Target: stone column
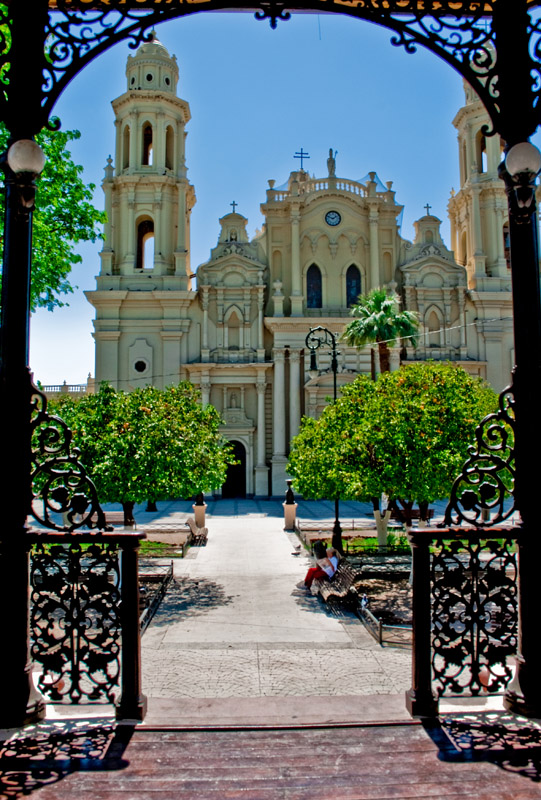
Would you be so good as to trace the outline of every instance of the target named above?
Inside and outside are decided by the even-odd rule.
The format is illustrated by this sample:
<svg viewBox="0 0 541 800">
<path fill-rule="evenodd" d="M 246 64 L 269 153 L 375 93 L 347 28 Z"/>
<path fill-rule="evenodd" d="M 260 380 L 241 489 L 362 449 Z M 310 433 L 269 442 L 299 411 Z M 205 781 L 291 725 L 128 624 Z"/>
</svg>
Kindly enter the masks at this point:
<svg viewBox="0 0 541 800">
<path fill-rule="evenodd" d="M 302 316 L 302 293 L 301 269 L 300 258 L 300 217 L 298 209 L 294 208 L 291 213 L 291 299 L 291 316 Z"/>
<path fill-rule="evenodd" d="M 504 240 L 503 229 L 505 216 L 504 215 L 504 209 L 496 207 L 495 213 L 496 219 L 496 229 L 495 233 L 497 264 L 498 264 L 497 271 L 498 277 L 505 277 L 507 272 L 507 267 L 504 249 Z"/>
<path fill-rule="evenodd" d="M 178 186 L 177 215 L 177 237 L 175 253 L 175 274 L 184 276 L 186 273 L 186 253 L 187 249 L 186 236 L 186 227 L 187 223 L 186 216 L 186 197 L 184 184 L 182 183 Z"/>
<path fill-rule="evenodd" d="M 134 110 L 133 114 L 130 115 L 129 120 L 130 133 L 129 154 L 129 169 L 130 173 L 136 169 L 141 160 L 138 156 L 138 147 L 140 139 L 140 133 L 138 125 L 139 122 L 137 110 Z"/>
<path fill-rule="evenodd" d="M 472 234 L 473 238 L 472 245 L 473 257 L 475 265 L 475 275 L 479 277 L 484 277 L 486 273 L 485 266 L 486 258 L 483 254 L 483 241 L 481 223 L 480 196 L 480 189 L 474 186 L 472 193 Z"/>
<path fill-rule="evenodd" d="M 370 256 L 370 289 L 378 288 L 380 284 L 379 269 L 379 247 L 378 220 L 379 214 L 376 206 L 371 205 L 369 215 L 369 234 Z"/>
<path fill-rule="evenodd" d="M 298 434 L 300 425 L 300 353 L 297 351 L 290 351 L 289 358 L 290 396 L 289 423 L 290 437 L 291 439 Z"/>
<path fill-rule="evenodd" d="M 282 495 L 286 473 L 285 469 L 287 461 L 286 456 L 286 429 L 285 425 L 286 419 L 285 386 L 285 355 L 282 348 L 273 349 L 274 365 L 273 392 L 273 445 L 272 468 L 272 496 Z"/>
<path fill-rule="evenodd" d="M 255 492 L 256 496 L 268 496 L 268 468 L 266 465 L 266 435 L 265 404 L 266 382 L 258 380 L 256 384 L 257 398 L 257 464 L 255 468 Z"/>
</svg>

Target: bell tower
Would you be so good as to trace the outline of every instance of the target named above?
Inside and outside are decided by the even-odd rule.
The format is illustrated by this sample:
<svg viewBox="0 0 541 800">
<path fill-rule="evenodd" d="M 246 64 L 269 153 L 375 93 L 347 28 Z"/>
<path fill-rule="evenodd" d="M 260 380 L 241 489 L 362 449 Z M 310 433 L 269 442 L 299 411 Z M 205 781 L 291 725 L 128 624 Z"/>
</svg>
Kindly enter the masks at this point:
<svg viewBox="0 0 541 800">
<path fill-rule="evenodd" d="M 194 296 L 190 260 L 190 215 L 196 199 L 193 186 L 188 182 L 185 155 L 186 125 L 191 118 L 189 104 L 176 95 L 179 73 L 175 56 L 171 56 L 153 33 L 150 41 L 140 46 L 135 54 L 128 56 L 126 70 L 127 90 L 112 102 L 115 118 L 116 136 L 115 159 L 108 158 L 103 185 L 107 222 L 96 291 L 86 293 L 87 298 L 95 307 L 96 379 L 109 381 L 118 388 L 127 390 L 146 383 L 162 386 L 178 380 L 182 355 L 181 338 L 190 326 L 186 311 Z"/>
<path fill-rule="evenodd" d="M 467 269 L 469 288 L 479 291 L 505 291 L 509 289 L 510 275 L 506 253 L 507 227 L 507 202 L 503 183 L 498 175 L 498 167 L 502 157 L 503 143 L 498 135 L 487 135 L 491 128 L 490 118 L 474 90 L 465 82 L 465 104 L 458 112 L 453 122 L 458 131 L 458 140 L 460 175 L 460 190 L 450 198 L 449 207 L 452 245 L 457 261 Z"/>
</svg>

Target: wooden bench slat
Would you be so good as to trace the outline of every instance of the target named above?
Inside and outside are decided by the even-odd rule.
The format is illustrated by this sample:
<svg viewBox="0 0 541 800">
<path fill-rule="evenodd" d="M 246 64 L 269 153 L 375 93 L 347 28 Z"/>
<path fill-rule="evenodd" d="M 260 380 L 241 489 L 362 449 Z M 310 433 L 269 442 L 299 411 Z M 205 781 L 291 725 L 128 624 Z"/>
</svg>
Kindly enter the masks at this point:
<svg viewBox="0 0 541 800">
<path fill-rule="evenodd" d="M 319 594 L 325 603 L 331 598 L 343 600 L 354 599 L 357 595 L 357 590 L 354 584 L 362 581 L 363 577 L 360 571 L 354 567 L 345 559 L 341 559 L 334 575 L 331 579 L 314 580 L 312 584 L 312 594 Z"/>
</svg>

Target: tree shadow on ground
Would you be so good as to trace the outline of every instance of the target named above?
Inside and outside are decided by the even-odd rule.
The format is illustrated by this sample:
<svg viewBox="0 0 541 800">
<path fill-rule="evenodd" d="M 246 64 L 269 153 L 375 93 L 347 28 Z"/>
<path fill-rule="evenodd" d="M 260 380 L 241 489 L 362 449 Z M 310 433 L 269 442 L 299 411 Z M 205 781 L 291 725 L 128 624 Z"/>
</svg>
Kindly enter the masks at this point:
<svg viewBox="0 0 541 800">
<path fill-rule="evenodd" d="M 234 599 L 234 595 L 226 595 L 222 586 L 204 578 L 195 579 L 186 577 L 181 579 L 173 579 L 161 604 L 152 621 L 152 626 L 162 627 L 183 619 L 199 616 L 219 607 L 231 604 Z"/>
<path fill-rule="evenodd" d="M 467 762 L 490 762 L 507 771 L 521 775 L 537 783 L 541 783 L 541 725 L 536 721 L 517 718 L 512 714 L 505 712 L 486 712 L 447 716 L 440 721 L 432 721 L 424 723 L 426 731 L 439 748 L 439 758 L 444 761 Z"/>
<path fill-rule="evenodd" d="M 58 783 L 71 774 L 83 771 L 116 771 L 125 768 L 130 763 L 122 757 L 133 733 L 133 726 L 116 727 L 110 720 L 97 719 L 90 723 L 85 720 L 77 721 L 47 721 L 19 732 L 0 743 L 0 798 L 12 799 L 25 797 L 46 786 Z"/>
</svg>

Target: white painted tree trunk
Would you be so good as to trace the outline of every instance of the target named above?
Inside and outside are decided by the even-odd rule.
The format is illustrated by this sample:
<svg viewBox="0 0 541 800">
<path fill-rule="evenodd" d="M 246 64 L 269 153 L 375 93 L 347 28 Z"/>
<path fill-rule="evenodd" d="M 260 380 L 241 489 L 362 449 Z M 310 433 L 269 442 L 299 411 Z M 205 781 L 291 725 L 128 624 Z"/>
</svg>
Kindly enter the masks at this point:
<svg viewBox="0 0 541 800">
<path fill-rule="evenodd" d="M 391 511 L 389 508 L 382 516 L 380 512 L 376 510 L 374 512 L 378 542 L 378 546 L 387 546 L 387 533 L 388 523 L 391 516 Z"/>
</svg>

